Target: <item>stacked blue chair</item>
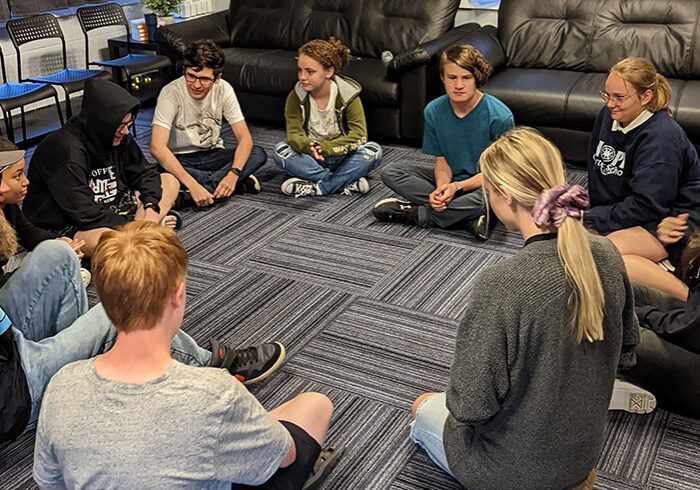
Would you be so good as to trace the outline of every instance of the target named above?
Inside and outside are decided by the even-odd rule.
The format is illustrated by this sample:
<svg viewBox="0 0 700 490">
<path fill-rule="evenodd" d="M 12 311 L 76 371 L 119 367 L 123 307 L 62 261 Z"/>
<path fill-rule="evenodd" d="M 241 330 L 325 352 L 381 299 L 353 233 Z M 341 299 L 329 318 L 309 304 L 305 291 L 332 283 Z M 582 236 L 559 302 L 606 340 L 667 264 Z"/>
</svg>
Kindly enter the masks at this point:
<svg viewBox="0 0 700 490">
<path fill-rule="evenodd" d="M 18 74 L 20 81 L 28 81 L 61 86 L 65 92 L 66 98 L 66 112 L 69 119 L 72 115 L 70 94 L 83 89 L 85 82 L 89 79 L 96 77 L 108 79 L 112 78 L 109 72 L 100 70 L 80 69 L 67 69 L 66 43 L 57 18 L 51 14 L 41 14 L 34 16 L 10 20 L 5 24 L 17 55 Z M 62 50 L 62 58 L 63 70 L 49 75 L 23 78 L 20 47 L 25 44 L 44 39 L 60 39 Z"/>
</svg>

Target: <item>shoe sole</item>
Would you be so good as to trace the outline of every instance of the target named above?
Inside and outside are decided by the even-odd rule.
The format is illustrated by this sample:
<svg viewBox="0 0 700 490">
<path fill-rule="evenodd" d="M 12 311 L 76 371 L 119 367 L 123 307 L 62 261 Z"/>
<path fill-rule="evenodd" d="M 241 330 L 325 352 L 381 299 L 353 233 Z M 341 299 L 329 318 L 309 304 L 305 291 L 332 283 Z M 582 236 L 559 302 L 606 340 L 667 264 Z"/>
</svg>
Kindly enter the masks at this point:
<svg viewBox="0 0 700 490">
<path fill-rule="evenodd" d="M 325 453 L 330 455 L 325 463 L 322 467 L 320 472 L 309 477 L 301 490 L 316 490 L 332 471 L 345 451 L 345 446 L 339 446 L 334 448 L 329 448 L 321 451 L 319 457 Z"/>
<path fill-rule="evenodd" d="M 279 342 L 275 342 L 280 348 L 280 355 L 274 365 L 272 366 L 266 371 L 260 374 L 258 377 L 243 381 L 243 385 L 249 385 L 263 380 L 269 376 L 273 373 L 278 370 L 285 358 L 286 354 L 286 350 L 283 344 Z"/>
<path fill-rule="evenodd" d="M 656 407 L 656 399 L 653 394 L 639 387 L 627 382 L 616 380 L 609 408 L 611 410 L 622 410 L 636 414 L 647 414 L 652 412 Z"/>
<path fill-rule="evenodd" d="M 261 186 L 259 181 L 256 176 L 251 174 L 249 177 L 254 183 L 254 185 L 255 193 L 259 193 L 261 190 Z"/>
<path fill-rule="evenodd" d="M 408 205 L 412 204 L 412 203 L 394 198 L 386 198 L 384 199 L 379 201 L 374 205 L 374 209 L 383 204 L 390 202 L 396 202 L 400 204 Z"/>
</svg>

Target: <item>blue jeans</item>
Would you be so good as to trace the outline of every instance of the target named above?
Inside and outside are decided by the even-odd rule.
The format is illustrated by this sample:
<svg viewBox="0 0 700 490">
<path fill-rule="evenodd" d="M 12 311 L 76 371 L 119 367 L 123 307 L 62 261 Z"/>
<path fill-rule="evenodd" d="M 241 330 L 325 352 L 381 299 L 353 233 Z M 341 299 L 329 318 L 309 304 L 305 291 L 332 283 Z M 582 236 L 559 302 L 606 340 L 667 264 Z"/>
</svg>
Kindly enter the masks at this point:
<svg viewBox="0 0 700 490">
<path fill-rule="evenodd" d="M 27 381 L 32 403 L 30 423 L 37 421 L 43 395 L 52 376 L 68 363 L 93 357 L 109 349 L 116 339 L 117 334 L 100 303 L 87 312 L 88 298 L 80 274 L 80 263 L 75 253 L 67 243 L 55 240 L 43 241 L 36 247 L 25 263 L 0 290 L 0 307 L 7 313 L 13 324 L 13 333 Z M 180 330 L 172 341 L 171 350 L 174 358 L 186 364 L 202 366 L 208 365 L 212 353 L 197 346 L 194 340 Z"/>
<path fill-rule="evenodd" d="M 218 149 L 194 152 L 195 153 L 179 154 L 175 155 L 178 159 L 183 167 L 193 178 L 210 192 L 214 192 L 220 182 L 232 168 L 233 159 L 237 146 L 232 148 Z M 267 155 L 265 151 L 262 147 L 254 145 L 250 155 L 240 175 L 239 180 L 243 180 L 255 172 L 267 162 Z"/>
<path fill-rule="evenodd" d="M 323 161 L 317 160 L 310 155 L 297 153 L 285 142 L 276 144 L 273 159 L 278 167 L 292 176 L 317 183 L 323 195 L 329 195 L 344 189 L 362 177 L 366 177 L 370 172 L 380 164 L 382 156 L 382 149 L 377 143 L 369 142 L 354 151 L 342 156 L 327 156 Z"/>
<path fill-rule="evenodd" d="M 443 441 L 443 430 L 448 414 L 448 410 L 446 406 L 446 395 L 443 391 L 424 400 L 419 406 L 416 412 L 416 419 L 411 424 L 411 429 L 410 436 L 414 443 L 418 444 L 426 451 L 429 456 L 439 467 L 452 476 L 454 476 L 449 469 Z"/>
</svg>

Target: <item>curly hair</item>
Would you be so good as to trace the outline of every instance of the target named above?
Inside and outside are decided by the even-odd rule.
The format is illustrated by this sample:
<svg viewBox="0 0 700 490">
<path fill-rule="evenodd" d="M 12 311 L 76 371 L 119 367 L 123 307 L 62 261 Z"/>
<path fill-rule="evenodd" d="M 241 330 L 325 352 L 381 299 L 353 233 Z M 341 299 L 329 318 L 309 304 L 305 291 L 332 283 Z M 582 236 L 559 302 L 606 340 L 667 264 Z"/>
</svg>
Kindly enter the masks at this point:
<svg viewBox="0 0 700 490">
<path fill-rule="evenodd" d="M 185 68 L 193 68 L 197 73 L 204 68 L 211 68 L 215 75 L 222 73 L 225 60 L 224 54 L 220 46 L 210 39 L 200 39 L 189 44 L 185 50 L 183 63 Z"/>
<path fill-rule="evenodd" d="M 352 57 L 350 49 L 332 35 L 328 40 L 315 39 L 306 43 L 298 49 L 298 55 L 305 55 L 313 59 L 322 65 L 326 69 L 333 67 L 337 74 L 341 69 L 348 64 Z"/>
<path fill-rule="evenodd" d="M 441 54 L 439 66 L 440 72 L 442 74 L 447 63 L 453 63 L 462 68 L 472 73 L 475 79 L 476 87 L 480 88 L 485 84 L 493 70 L 491 65 L 476 48 L 468 44 L 452 46 Z"/>
</svg>

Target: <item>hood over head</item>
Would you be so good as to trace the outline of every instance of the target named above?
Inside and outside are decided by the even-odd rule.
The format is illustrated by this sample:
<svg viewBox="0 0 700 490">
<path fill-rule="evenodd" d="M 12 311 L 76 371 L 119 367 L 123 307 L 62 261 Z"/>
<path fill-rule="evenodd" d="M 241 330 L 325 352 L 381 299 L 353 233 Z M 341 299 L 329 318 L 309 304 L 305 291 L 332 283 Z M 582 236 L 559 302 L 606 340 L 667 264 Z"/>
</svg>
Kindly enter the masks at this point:
<svg viewBox="0 0 700 490">
<path fill-rule="evenodd" d="M 115 83 L 107 80 L 93 78 L 87 81 L 84 91 L 81 111 L 77 117 L 77 123 L 80 129 L 90 141 L 97 151 L 106 151 L 111 149 L 114 136 L 124 116 L 130 113 L 136 116 L 140 105 L 139 101 L 126 90 Z"/>
</svg>

